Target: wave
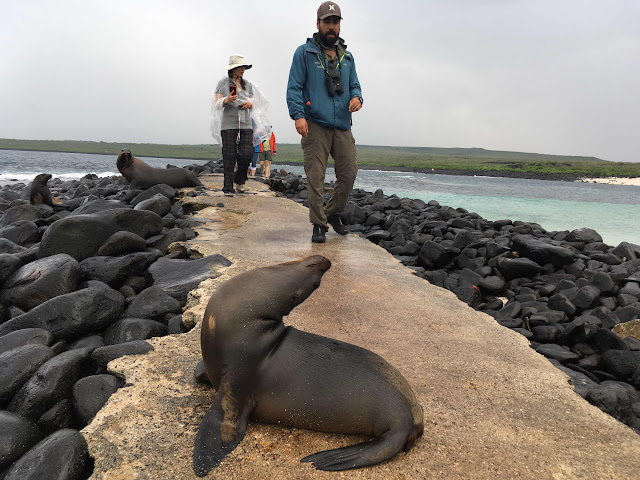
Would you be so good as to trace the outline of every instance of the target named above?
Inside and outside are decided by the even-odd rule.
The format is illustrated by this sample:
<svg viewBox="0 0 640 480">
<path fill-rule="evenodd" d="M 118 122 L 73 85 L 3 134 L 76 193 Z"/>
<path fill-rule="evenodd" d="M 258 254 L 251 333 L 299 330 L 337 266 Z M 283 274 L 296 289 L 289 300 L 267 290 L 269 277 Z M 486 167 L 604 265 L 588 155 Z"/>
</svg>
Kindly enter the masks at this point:
<svg viewBox="0 0 640 480">
<path fill-rule="evenodd" d="M 0 173 L 0 182 L 17 182 L 30 183 L 39 174 L 43 173 L 43 171 L 39 171 L 37 172 L 22 172 Z M 53 172 L 45 172 L 47 173 L 51 173 L 53 179 L 57 178 L 63 181 L 77 180 L 82 178 L 88 174 L 85 172 L 63 172 L 59 173 Z M 103 172 L 93 172 L 99 177 L 119 176 L 120 172 L 105 171 Z"/>
</svg>

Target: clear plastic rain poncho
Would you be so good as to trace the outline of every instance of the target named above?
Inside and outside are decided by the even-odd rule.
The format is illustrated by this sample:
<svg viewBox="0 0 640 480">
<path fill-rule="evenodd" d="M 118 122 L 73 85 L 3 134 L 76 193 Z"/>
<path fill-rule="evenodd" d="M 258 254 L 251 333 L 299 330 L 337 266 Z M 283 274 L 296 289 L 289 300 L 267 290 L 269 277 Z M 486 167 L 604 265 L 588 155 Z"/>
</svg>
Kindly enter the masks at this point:
<svg viewBox="0 0 640 480">
<path fill-rule="evenodd" d="M 250 109 L 251 123 L 253 131 L 253 146 L 259 145 L 264 141 L 270 139 L 271 135 L 271 125 L 267 117 L 266 113 L 269 103 L 257 85 L 245 79 L 247 90 L 253 92 L 250 100 L 252 104 L 252 108 Z M 223 104 L 224 96 L 216 101 L 214 93 L 211 103 L 211 110 L 210 127 L 212 136 L 217 144 L 222 144 L 221 132 L 223 112 L 224 109 Z M 239 115 L 246 115 L 248 110 L 239 110 Z"/>
</svg>

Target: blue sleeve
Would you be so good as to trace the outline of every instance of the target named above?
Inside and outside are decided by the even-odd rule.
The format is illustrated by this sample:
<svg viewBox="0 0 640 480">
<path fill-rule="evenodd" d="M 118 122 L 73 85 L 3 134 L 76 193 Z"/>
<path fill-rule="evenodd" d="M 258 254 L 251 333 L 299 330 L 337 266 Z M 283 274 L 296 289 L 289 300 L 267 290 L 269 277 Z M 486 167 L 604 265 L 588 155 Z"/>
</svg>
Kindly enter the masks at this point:
<svg viewBox="0 0 640 480">
<path fill-rule="evenodd" d="M 358 97 L 362 98 L 361 86 L 360 85 L 356 71 L 355 60 L 351 53 L 352 61 L 352 71 L 349 77 L 349 88 L 350 98 Z"/>
<path fill-rule="evenodd" d="M 286 95 L 287 103 L 290 117 L 294 120 L 305 117 L 304 112 L 304 101 L 302 91 L 306 76 L 306 66 L 304 57 L 305 53 L 304 44 L 296 49 L 290 70 Z"/>
</svg>

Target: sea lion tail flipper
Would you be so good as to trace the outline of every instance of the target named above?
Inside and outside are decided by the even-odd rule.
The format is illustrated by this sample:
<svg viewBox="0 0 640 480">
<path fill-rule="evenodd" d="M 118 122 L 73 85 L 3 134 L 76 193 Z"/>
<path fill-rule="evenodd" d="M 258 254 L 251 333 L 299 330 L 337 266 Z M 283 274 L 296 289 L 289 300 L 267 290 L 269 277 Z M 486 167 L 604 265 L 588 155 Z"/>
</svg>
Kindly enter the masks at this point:
<svg viewBox="0 0 640 480">
<path fill-rule="evenodd" d="M 248 398 L 242 403 L 235 400 L 240 396 L 230 391 L 228 385 L 221 384 L 217 392 L 213 404 L 206 413 L 199 428 L 196 438 L 193 463 L 194 471 L 197 476 L 204 477 L 213 468 L 217 466 L 224 457 L 234 450 L 243 439 L 251 410 Z"/>
<path fill-rule="evenodd" d="M 375 465 L 391 458 L 402 450 L 403 440 L 402 435 L 384 435 L 379 438 L 370 441 L 336 449 L 319 452 L 303 458 L 300 462 L 311 462 L 316 469 L 326 471 L 337 471 L 358 468 Z"/>
</svg>

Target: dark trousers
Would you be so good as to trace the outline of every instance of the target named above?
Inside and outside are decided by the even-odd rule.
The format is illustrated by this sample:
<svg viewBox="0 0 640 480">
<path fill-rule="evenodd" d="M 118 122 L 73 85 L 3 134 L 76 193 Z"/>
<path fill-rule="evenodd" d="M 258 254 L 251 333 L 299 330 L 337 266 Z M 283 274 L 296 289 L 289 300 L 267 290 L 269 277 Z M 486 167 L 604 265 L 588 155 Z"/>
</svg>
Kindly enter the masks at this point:
<svg viewBox="0 0 640 480">
<path fill-rule="evenodd" d="M 308 121 L 308 136 L 301 139 L 304 167 L 307 178 L 307 185 L 310 221 L 317 225 L 327 226 L 327 216 L 341 213 L 347 204 L 358 170 L 355 140 L 350 130 L 336 130 Z M 336 182 L 328 202 L 324 206 L 324 183 L 329 154 L 334 160 Z"/>
<path fill-rule="evenodd" d="M 233 183 L 243 186 L 247 179 L 247 170 L 253 154 L 252 133 L 252 129 L 231 129 L 221 131 L 222 141 L 222 149 L 224 173 L 224 177 L 223 192 L 234 192 Z M 239 132 L 239 142 L 237 141 Z"/>
</svg>

